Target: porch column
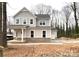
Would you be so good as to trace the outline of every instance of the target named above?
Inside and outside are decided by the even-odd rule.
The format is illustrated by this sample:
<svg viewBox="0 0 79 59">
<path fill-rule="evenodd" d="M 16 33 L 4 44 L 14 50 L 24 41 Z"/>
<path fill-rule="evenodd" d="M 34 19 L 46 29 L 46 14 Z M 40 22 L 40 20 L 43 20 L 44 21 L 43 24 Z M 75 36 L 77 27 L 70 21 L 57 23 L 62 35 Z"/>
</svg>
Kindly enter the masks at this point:
<svg viewBox="0 0 79 59">
<path fill-rule="evenodd" d="M 23 40 L 24 36 L 23 38 L 24 30 L 22 27 L 22 32 L 21 39 L 22 37 L 21 42 L 25 41 Z"/>
<path fill-rule="evenodd" d="M 17 39 L 17 32 L 16 30 L 15 39 Z"/>
</svg>

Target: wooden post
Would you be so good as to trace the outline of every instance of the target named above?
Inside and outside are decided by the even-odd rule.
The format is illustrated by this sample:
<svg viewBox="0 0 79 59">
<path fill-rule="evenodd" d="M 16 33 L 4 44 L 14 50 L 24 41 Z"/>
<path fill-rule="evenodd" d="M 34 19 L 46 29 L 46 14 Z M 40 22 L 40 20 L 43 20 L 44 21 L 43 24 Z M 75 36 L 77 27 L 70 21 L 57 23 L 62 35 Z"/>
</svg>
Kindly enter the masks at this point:
<svg viewBox="0 0 79 59">
<path fill-rule="evenodd" d="M 0 2 L 0 46 L 2 46 L 6 47 L 7 45 L 6 32 L 7 27 L 5 26 L 7 25 L 6 22 L 6 18 L 7 20 L 6 15 L 6 2 Z"/>
<path fill-rule="evenodd" d="M 3 37 L 3 46 L 6 47 L 7 45 L 7 40 L 6 36 L 7 32 L 7 20 L 6 7 L 6 2 L 2 2 L 4 3 L 3 6 L 3 34 L 4 32 Z"/>
</svg>

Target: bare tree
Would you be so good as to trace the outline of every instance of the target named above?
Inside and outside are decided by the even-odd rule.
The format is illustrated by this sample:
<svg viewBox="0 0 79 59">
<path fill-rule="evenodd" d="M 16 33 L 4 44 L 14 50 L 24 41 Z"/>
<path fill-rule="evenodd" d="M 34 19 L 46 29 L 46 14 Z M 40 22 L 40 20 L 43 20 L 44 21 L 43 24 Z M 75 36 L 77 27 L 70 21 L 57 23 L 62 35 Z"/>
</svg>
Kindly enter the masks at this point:
<svg viewBox="0 0 79 59">
<path fill-rule="evenodd" d="M 66 35 L 68 35 L 68 24 L 69 18 L 71 14 L 71 9 L 69 5 L 65 6 L 64 6 L 62 10 L 64 14 L 66 21 Z"/>
<path fill-rule="evenodd" d="M 36 8 L 32 8 L 32 12 L 35 14 L 51 14 L 51 8 L 52 10 L 51 6 L 46 5 L 42 4 L 39 4 L 34 7 Z"/>
<path fill-rule="evenodd" d="M 54 9 L 52 9 L 52 14 L 51 12 L 52 18 L 52 24 L 54 27 L 54 24 L 56 28 L 58 25 L 59 19 L 58 15 L 59 17 L 59 11 Z"/>
<path fill-rule="evenodd" d="M 77 7 L 77 3 L 75 2 L 74 1 L 71 5 L 72 9 L 74 13 L 75 25 L 75 31 L 77 35 L 78 33 L 78 24 L 77 13 L 78 8 Z"/>
<path fill-rule="evenodd" d="M 60 18 L 58 17 L 59 16 L 59 11 L 58 10 L 52 9 L 52 7 L 48 5 L 44 5 L 44 4 L 38 4 L 38 5 L 36 5 L 34 8 L 32 8 L 32 10 L 31 10 L 33 14 L 49 14 L 51 16 L 51 27 L 53 25 L 55 27 L 57 26 L 58 20 Z M 55 26 L 54 25 L 55 25 Z"/>
</svg>

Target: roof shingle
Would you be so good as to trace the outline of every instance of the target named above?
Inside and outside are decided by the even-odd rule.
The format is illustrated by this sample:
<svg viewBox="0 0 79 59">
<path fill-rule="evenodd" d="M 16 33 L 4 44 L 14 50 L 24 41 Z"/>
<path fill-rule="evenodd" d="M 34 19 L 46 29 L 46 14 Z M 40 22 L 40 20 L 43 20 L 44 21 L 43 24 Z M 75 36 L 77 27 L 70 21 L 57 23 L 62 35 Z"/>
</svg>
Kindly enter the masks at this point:
<svg viewBox="0 0 79 59">
<path fill-rule="evenodd" d="M 49 20 L 50 16 L 51 15 L 45 14 L 35 14 L 36 17 L 37 15 L 37 19 L 40 18 L 48 18 Z"/>
</svg>

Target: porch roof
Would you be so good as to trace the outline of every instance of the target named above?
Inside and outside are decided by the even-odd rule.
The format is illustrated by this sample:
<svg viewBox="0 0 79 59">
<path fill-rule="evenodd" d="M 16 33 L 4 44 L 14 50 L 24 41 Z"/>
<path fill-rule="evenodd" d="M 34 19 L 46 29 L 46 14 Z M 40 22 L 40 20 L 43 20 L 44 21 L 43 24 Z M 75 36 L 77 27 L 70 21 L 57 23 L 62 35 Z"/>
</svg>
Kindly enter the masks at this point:
<svg viewBox="0 0 79 59">
<path fill-rule="evenodd" d="M 12 29 L 23 29 L 21 28 L 28 29 L 39 29 L 37 30 L 42 29 L 46 29 L 50 30 L 51 28 L 51 26 L 39 26 L 33 27 L 22 25 L 10 25 L 9 28 Z M 55 29 L 54 27 L 53 29 Z"/>
</svg>

